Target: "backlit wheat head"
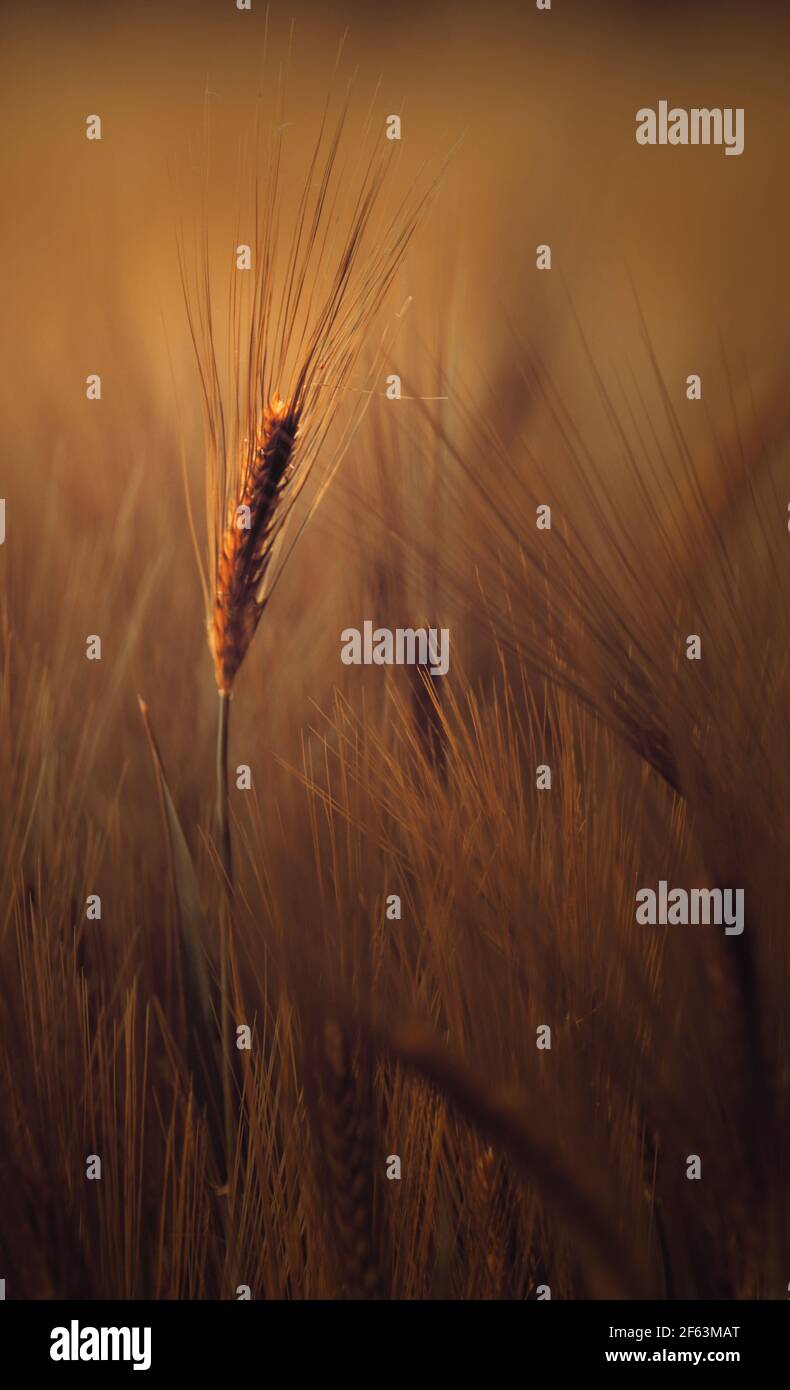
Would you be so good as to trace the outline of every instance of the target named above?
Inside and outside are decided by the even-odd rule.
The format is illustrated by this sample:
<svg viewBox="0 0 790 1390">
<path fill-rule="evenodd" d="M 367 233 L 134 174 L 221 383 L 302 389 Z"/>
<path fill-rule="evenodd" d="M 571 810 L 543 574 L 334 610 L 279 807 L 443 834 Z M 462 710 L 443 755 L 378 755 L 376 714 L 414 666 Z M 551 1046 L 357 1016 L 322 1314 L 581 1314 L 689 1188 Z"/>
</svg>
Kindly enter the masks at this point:
<svg viewBox="0 0 790 1390">
<path fill-rule="evenodd" d="M 255 239 L 251 272 L 233 269 L 230 292 L 229 363 L 223 376 L 218 362 L 207 249 L 193 290 L 181 266 L 189 319 L 203 386 L 207 444 L 206 487 L 209 561 L 206 589 L 209 639 L 218 691 L 229 696 L 283 564 L 332 477 L 370 394 L 352 377 L 364 344 L 428 198 L 424 196 L 385 214 L 382 189 L 396 155 L 381 128 L 363 135 L 363 147 L 373 141 L 373 153 L 359 155 L 354 170 L 338 168 L 347 116 L 344 108 L 330 136 L 325 117 L 309 162 L 293 221 L 281 246 L 279 182 L 287 131 L 276 127 L 268 138 L 262 177 L 255 180 Z M 319 487 L 286 549 L 281 546 L 292 509 L 319 454 L 325 457 Z M 330 446 L 325 442 L 341 400 L 351 398 L 351 408 Z"/>
</svg>

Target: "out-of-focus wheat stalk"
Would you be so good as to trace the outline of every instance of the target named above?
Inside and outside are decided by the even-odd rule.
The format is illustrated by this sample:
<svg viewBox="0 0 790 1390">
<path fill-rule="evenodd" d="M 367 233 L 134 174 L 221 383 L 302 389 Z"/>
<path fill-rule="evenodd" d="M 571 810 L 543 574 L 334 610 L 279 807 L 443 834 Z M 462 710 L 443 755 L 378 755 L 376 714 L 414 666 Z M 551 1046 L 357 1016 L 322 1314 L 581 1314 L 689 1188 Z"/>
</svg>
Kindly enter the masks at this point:
<svg viewBox="0 0 790 1390">
<path fill-rule="evenodd" d="M 350 1297 L 377 1298 L 385 1292 L 386 1282 L 378 1248 L 375 1202 L 374 1164 L 376 1156 L 369 1131 L 371 1095 L 358 1093 L 348 1036 L 335 1021 L 327 1020 L 324 1026 L 319 1064 L 321 1087 L 318 1113 L 324 1162 L 331 1187 L 331 1222 L 336 1257 L 345 1289 Z"/>
</svg>

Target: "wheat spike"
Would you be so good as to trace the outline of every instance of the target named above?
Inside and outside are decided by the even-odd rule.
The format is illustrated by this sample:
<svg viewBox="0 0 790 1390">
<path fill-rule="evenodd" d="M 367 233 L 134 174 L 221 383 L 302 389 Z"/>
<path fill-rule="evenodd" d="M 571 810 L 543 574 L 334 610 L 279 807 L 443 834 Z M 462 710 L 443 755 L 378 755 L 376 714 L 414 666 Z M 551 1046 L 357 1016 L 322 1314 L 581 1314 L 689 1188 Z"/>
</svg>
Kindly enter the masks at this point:
<svg viewBox="0 0 790 1390">
<path fill-rule="evenodd" d="M 228 695 L 254 635 L 264 607 L 260 592 L 270 560 L 280 504 L 293 474 L 294 445 L 299 423 L 299 409 L 277 399 L 264 409 L 262 428 L 252 458 L 243 471 L 238 499 L 233 505 L 222 542 L 217 572 L 217 586 L 209 632 L 217 686 L 221 693 Z"/>
<path fill-rule="evenodd" d="M 366 1121 L 362 1111 L 347 1040 L 340 1026 L 330 1021 L 324 1025 L 323 1046 L 324 1059 L 321 1104 L 323 1155 L 332 1185 L 332 1225 L 338 1263 L 349 1297 L 378 1298 L 382 1291 L 376 1250 L 373 1158 Z"/>
<path fill-rule="evenodd" d="M 289 231 L 280 230 L 280 174 L 283 157 L 283 126 L 272 127 L 263 163 L 254 176 L 256 226 L 253 275 L 240 286 L 232 279 L 227 297 L 228 359 L 224 367 L 218 349 L 217 294 L 206 241 L 191 272 L 182 245 L 178 247 L 185 304 L 203 392 L 205 428 L 208 573 L 200 564 L 208 613 L 208 633 L 219 694 L 229 696 L 271 593 L 294 545 L 334 475 L 371 395 L 351 379 L 414 231 L 429 205 L 432 186 L 388 213 L 382 197 L 391 164 L 385 142 L 367 134 L 362 141 L 353 196 L 340 203 L 339 155 L 347 116 L 344 108 L 331 135 L 322 121 Z M 273 573 L 273 563 L 294 505 L 318 456 L 322 459 L 322 481 Z M 327 439 L 344 398 L 351 406 L 328 446 Z"/>
<path fill-rule="evenodd" d="M 372 1100 L 364 1048 L 360 1050 L 353 1030 L 331 1018 L 320 1020 L 310 1010 L 305 1037 L 305 1092 L 315 1144 L 315 1157 L 335 1271 L 342 1297 L 354 1299 L 375 1299 L 389 1296 L 389 1283 L 385 1270 L 376 1190 Z"/>
</svg>

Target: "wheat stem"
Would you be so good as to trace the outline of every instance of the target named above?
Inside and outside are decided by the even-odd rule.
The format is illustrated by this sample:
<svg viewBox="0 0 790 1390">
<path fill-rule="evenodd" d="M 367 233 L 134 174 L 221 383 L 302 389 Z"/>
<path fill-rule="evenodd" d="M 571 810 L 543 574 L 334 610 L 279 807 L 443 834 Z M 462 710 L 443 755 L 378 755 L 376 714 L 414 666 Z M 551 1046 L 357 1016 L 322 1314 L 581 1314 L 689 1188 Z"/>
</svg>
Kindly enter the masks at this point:
<svg viewBox="0 0 790 1390">
<path fill-rule="evenodd" d="M 232 891 L 232 853 L 228 809 L 228 751 L 230 694 L 220 689 L 219 694 L 217 737 L 216 789 L 217 791 L 217 836 L 220 859 L 226 882 L 226 887 Z"/>
<path fill-rule="evenodd" d="M 228 1185 L 228 1204 L 230 1200 L 231 1155 L 233 1130 L 230 1061 L 231 1032 L 228 993 L 229 989 L 229 939 L 233 887 L 232 870 L 232 852 L 229 819 L 228 774 L 228 749 L 230 706 L 230 694 L 219 690 L 217 746 L 217 833 L 219 853 L 223 871 L 224 889 L 220 913 L 220 1025 L 222 1056 L 222 1087 L 225 1163 L 225 1178 Z"/>
</svg>

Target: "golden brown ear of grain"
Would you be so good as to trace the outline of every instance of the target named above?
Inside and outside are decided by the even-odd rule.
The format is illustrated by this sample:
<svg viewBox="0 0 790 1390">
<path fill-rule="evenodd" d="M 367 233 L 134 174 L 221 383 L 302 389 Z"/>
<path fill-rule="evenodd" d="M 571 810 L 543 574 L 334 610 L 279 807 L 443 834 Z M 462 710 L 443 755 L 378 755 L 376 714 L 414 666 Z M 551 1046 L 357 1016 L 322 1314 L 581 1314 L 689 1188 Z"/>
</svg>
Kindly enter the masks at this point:
<svg viewBox="0 0 790 1390">
<path fill-rule="evenodd" d="M 278 402 L 265 408 L 261 432 L 253 457 L 244 470 L 238 497 L 233 503 L 221 544 L 213 618 L 210 627 L 210 642 L 218 690 L 228 695 L 255 633 L 262 611 L 259 595 L 271 554 L 271 539 L 280 493 L 287 484 L 299 421 L 298 413 L 284 403 Z"/>
<path fill-rule="evenodd" d="M 327 488 L 370 401 L 371 389 L 354 375 L 363 362 L 367 373 L 380 364 L 383 341 L 371 341 L 377 320 L 416 229 L 430 205 L 436 184 L 422 176 L 392 212 L 388 197 L 395 159 L 384 136 L 366 127 L 356 137 L 347 126 L 347 102 L 329 129 L 329 97 L 295 203 L 282 206 L 281 177 L 286 127 L 272 119 L 247 180 L 255 194 L 250 215 L 255 221 L 252 274 L 233 271 L 229 288 L 217 281 L 206 236 L 195 265 L 179 241 L 181 282 L 203 396 L 208 576 L 202 575 L 209 600 L 208 627 L 218 689 L 228 695 L 247 654 L 267 600 L 293 548 Z M 288 546 L 282 545 L 280 570 L 272 574 L 274 553 L 291 523 L 293 509 L 319 458 L 321 476 Z M 219 358 L 216 323 L 227 317 L 228 361 Z M 340 160 L 354 153 L 354 172 L 340 171 Z M 259 187 L 266 186 L 266 206 L 259 205 Z M 244 526 L 238 509 L 248 509 Z"/>
</svg>

